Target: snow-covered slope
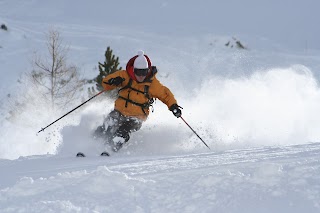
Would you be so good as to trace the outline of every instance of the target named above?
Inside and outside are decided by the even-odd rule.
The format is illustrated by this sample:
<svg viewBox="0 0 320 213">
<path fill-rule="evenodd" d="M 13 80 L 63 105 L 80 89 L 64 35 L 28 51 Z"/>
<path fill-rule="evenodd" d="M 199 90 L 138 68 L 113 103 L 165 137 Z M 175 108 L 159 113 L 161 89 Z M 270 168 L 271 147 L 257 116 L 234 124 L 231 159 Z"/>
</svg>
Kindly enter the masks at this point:
<svg viewBox="0 0 320 213">
<path fill-rule="evenodd" d="M 140 157 L 123 158 L 123 156 L 105 157 L 93 156 L 86 158 L 61 158 L 50 156 L 24 158 L 14 161 L 2 161 L 0 167 L 1 171 L 5 170 L 10 179 L 2 176 L 0 196 L 0 212 L 7 212 L 151 212 L 314 212 L 318 212 L 320 207 L 320 196 L 319 187 L 320 169 L 319 165 L 320 143 L 293 146 L 256 148 L 252 149 L 232 150 L 215 153 L 202 153 L 191 155 Z"/>
<path fill-rule="evenodd" d="M 205 0 L 200 2 L 192 1 L 111 1 L 99 0 L 92 2 L 81 0 L 77 1 L 3 0 L 0 4 L 0 24 L 7 24 L 8 31 L 0 30 L 0 115 L 0 212 L 320 212 L 319 156 L 320 148 L 320 97 L 319 82 L 320 56 L 318 19 L 319 2 L 310 0 L 293 2 L 276 0 L 257 2 L 249 0 L 238 2 L 230 0 L 221 2 Z M 90 135 L 112 108 L 113 101 L 101 99 L 92 101 L 38 135 L 39 130 L 82 102 L 71 102 L 67 109 L 58 109 L 51 113 L 32 89 L 17 82 L 22 73 L 32 70 L 31 62 L 34 52 L 45 54 L 45 33 L 52 28 L 59 30 L 64 42 L 70 46 L 69 61 L 79 66 L 84 77 L 93 79 L 97 74 L 97 63 L 103 61 L 105 48 L 109 45 L 120 58 L 122 68 L 139 49 L 143 49 L 159 69 L 158 79 L 172 90 L 183 109 L 183 116 L 212 149 L 208 150 L 181 120 L 174 117 L 160 101 L 156 102 L 154 111 L 138 133 L 132 134 L 130 142 L 118 153 L 109 158 L 97 156 L 104 148 L 101 142 L 93 140 Z M 37 107 L 25 108 L 18 117 L 7 119 L 14 100 L 26 94 L 39 101 Z M 74 157 L 77 151 L 84 151 L 89 157 L 78 159 Z M 249 48 L 245 50 L 235 48 L 237 40 Z"/>
</svg>

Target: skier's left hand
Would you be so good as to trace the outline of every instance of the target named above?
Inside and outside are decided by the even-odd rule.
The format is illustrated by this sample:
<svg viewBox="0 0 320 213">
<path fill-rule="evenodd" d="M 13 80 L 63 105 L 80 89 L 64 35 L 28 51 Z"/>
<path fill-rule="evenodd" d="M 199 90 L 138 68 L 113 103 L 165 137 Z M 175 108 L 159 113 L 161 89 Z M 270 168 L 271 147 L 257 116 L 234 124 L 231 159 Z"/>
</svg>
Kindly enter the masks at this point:
<svg viewBox="0 0 320 213">
<path fill-rule="evenodd" d="M 169 109 L 174 115 L 175 116 L 178 118 L 181 117 L 182 113 L 181 109 L 184 109 L 182 107 L 176 104 L 173 104 Z"/>
</svg>

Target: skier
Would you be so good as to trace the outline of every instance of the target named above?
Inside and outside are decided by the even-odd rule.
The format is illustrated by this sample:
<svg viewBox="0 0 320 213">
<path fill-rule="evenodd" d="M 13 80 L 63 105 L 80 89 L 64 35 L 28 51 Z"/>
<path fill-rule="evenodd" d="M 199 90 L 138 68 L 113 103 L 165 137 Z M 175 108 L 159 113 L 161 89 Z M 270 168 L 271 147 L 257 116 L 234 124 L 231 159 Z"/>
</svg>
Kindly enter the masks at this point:
<svg viewBox="0 0 320 213">
<path fill-rule="evenodd" d="M 160 99 L 177 118 L 181 117 L 182 112 L 174 96 L 170 90 L 159 82 L 160 81 L 156 78 L 157 68 L 151 64 L 151 61 L 148 56 L 144 54 L 144 52 L 140 50 L 137 55 L 131 58 L 126 65 L 126 70 L 120 70 L 105 77 L 102 81 L 102 85 L 105 90 L 111 90 L 119 87 L 118 97 L 115 102 L 114 108 L 105 119 L 103 124 L 97 128 L 94 134 L 97 137 L 103 137 L 106 143 L 110 145 L 113 151 L 117 152 L 130 138 L 130 133 L 137 131 L 141 128 L 142 124 L 147 118 L 149 114 L 149 108 L 152 104 L 155 98 Z"/>
</svg>

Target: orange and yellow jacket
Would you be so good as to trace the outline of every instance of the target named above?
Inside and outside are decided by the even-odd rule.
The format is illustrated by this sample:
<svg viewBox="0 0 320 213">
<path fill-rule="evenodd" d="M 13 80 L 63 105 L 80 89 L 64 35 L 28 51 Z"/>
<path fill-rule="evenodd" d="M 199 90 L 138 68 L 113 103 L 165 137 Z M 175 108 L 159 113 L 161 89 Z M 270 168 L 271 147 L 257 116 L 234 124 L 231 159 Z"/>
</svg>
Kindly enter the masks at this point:
<svg viewBox="0 0 320 213">
<path fill-rule="evenodd" d="M 102 81 L 102 85 L 105 90 L 111 90 L 116 88 L 120 88 L 119 92 L 119 96 L 115 102 L 115 106 L 114 108 L 126 116 L 131 116 L 136 117 L 142 120 L 146 120 L 149 114 L 150 99 L 156 98 L 160 100 L 170 108 L 174 104 L 178 104 L 172 93 L 169 89 L 160 83 L 156 77 L 156 73 L 149 72 L 151 73 L 146 77 L 145 81 L 140 83 L 136 81 L 134 76 L 131 71 L 130 75 L 127 70 L 123 70 L 117 71 L 105 77 Z M 124 79 L 121 85 L 117 86 L 107 84 L 109 79 L 118 77 L 118 76 Z"/>
</svg>

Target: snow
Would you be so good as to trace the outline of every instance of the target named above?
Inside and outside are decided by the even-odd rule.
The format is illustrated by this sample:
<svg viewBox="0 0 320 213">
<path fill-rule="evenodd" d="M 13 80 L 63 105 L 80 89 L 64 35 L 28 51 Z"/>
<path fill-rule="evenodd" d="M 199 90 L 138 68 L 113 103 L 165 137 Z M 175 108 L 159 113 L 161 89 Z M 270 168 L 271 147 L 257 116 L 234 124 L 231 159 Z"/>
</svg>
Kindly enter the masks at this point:
<svg viewBox="0 0 320 213">
<path fill-rule="evenodd" d="M 310 212 L 318 212 L 320 203 L 319 182 L 319 144 L 306 144 L 293 146 L 254 148 L 213 153 L 201 153 L 189 155 L 167 156 L 154 156 L 150 157 L 134 156 L 124 158 L 120 156 L 108 157 L 93 156 L 86 158 L 75 159 L 71 157 L 63 158 L 51 156 L 42 156 L 26 158 L 2 163 L 1 170 L 6 169 L 10 178 L 1 181 L 0 203 L 2 212 L 41 212 L 45 211 L 54 212 L 211 212 Z"/>
<path fill-rule="evenodd" d="M 318 112 L 320 107 L 319 71 L 320 61 L 318 1 L 261 1 L 245 0 L 240 2 L 228 0 L 222 2 L 207 0 L 199 1 L 122 1 L 79 1 L 1 0 L 0 5 L 0 24 L 6 24 L 9 31 L 0 30 L 0 69 L 1 73 L 0 114 L 0 212 L 195 212 L 320 212 L 320 116 Z M 36 132 L 84 101 L 73 102 L 65 109 L 49 110 L 39 95 L 35 93 L 32 85 L 22 85 L 19 81 L 25 72 L 32 70 L 31 61 L 35 53 L 45 54 L 45 35 L 51 28 L 58 29 L 65 43 L 70 46 L 69 61 L 80 66 L 83 77 L 92 78 L 97 75 L 97 63 L 103 61 L 105 48 L 110 45 L 115 55 L 119 56 L 122 68 L 138 50 L 144 50 L 158 68 L 160 81 L 171 89 L 183 109 L 183 117 L 210 147 L 210 151 L 181 120 L 174 117 L 160 101 L 155 102 L 154 111 L 138 133 L 132 134 L 130 141 L 120 152 L 108 157 L 98 156 L 105 148 L 101 141 L 92 139 L 91 134 L 113 107 L 113 101 L 98 97 L 42 132 Z M 18 117 L 7 119 L 15 101 L 24 96 L 37 101 L 37 107 L 26 106 Z M 235 47 L 237 39 L 248 49 L 242 50 Z M 85 152 L 86 158 L 74 158 L 77 151 Z"/>
</svg>

